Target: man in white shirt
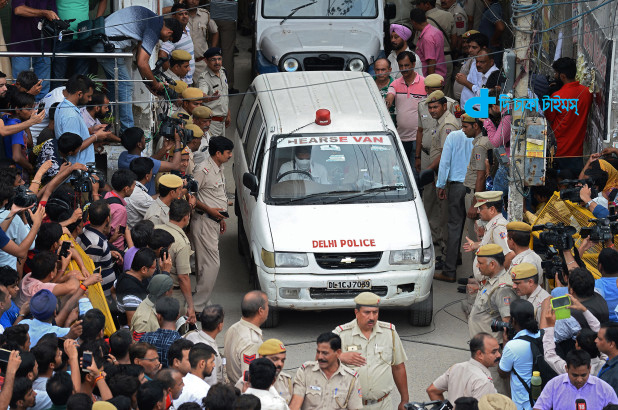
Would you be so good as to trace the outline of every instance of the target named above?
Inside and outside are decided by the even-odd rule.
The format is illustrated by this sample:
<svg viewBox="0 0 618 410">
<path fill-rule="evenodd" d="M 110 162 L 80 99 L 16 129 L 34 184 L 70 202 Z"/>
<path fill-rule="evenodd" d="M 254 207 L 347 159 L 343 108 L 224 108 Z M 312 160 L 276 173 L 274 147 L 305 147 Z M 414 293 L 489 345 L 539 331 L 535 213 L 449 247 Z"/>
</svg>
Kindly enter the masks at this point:
<svg viewBox="0 0 618 410">
<path fill-rule="evenodd" d="M 191 367 L 190 372 L 183 377 L 184 386 L 183 391 L 179 398 L 173 402 L 174 407 L 177 408 L 184 403 L 189 402 L 196 402 L 201 404 L 203 399 L 208 393 L 210 385 L 204 381 L 204 378 L 209 377 L 212 373 L 214 369 L 216 352 L 213 348 L 203 343 L 198 343 L 193 346 L 189 352 L 189 362 Z"/>
<path fill-rule="evenodd" d="M 224 320 L 224 312 L 221 305 L 216 304 L 206 306 L 202 312 L 200 320 L 202 330 L 197 329 L 188 333 L 184 336 L 187 340 L 197 344 L 202 343 L 206 344 L 214 349 L 216 353 L 215 360 L 215 369 L 210 376 L 206 377 L 205 380 L 211 386 L 215 384 L 219 381 L 223 381 L 223 361 L 219 352 L 216 340 L 217 335 L 223 330 Z"/>
<path fill-rule="evenodd" d="M 324 184 L 328 184 L 328 175 L 326 169 L 323 165 L 313 162 L 311 159 L 312 146 L 297 146 L 294 151 L 294 159 L 283 164 L 279 170 L 277 178 L 277 182 L 291 181 L 296 180 L 311 180 L 317 183 Z"/>
<path fill-rule="evenodd" d="M 154 161 L 148 157 L 139 157 L 132 160 L 129 166 L 130 170 L 136 174 L 136 183 L 135 188 L 130 196 L 125 198 L 127 213 L 127 225 L 130 230 L 136 223 L 144 219 L 146 213 L 155 200 L 149 195 L 147 185 L 153 177 L 153 173 Z"/>
<path fill-rule="evenodd" d="M 390 24 L 390 37 L 392 50 L 387 59 L 388 59 L 391 64 L 391 75 L 394 80 L 402 76 L 397 61 L 397 56 L 400 52 L 407 51 L 411 51 L 408 46 L 407 42 L 413 33 L 408 27 L 397 24 Z M 415 66 L 414 70 L 418 75 L 422 76 L 422 65 L 420 60 L 416 54 L 412 52 L 415 57 Z"/>
<path fill-rule="evenodd" d="M 493 72 L 498 70 L 494 63 L 493 55 L 489 54 L 486 50 L 482 50 L 476 57 L 476 64 L 473 64 L 465 82 L 463 83 L 464 87 L 462 91 L 460 103 L 461 107 L 465 109 L 465 105 L 468 99 L 480 96 L 480 89 L 485 87 L 486 84 L 489 77 Z"/>
<path fill-rule="evenodd" d="M 288 410 L 289 408 L 284 400 L 272 387 L 276 379 L 276 367 L 268 358 L 258 358 L 251 362 L 249 366 L 249 381 L 251 385 L 244 393 L 254 395 L 259 398 L 261 405 L 261 409 L 266 410 Z"/>
</svg>

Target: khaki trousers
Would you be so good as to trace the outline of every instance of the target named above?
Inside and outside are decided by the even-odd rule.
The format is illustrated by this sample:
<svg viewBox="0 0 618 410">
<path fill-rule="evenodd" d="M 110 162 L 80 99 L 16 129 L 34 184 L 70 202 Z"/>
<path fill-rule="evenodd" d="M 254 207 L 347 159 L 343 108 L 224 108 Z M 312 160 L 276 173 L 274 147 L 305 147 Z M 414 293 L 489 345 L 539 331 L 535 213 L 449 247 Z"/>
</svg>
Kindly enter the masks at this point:
<svg viewBox="0 0 618 410">
<path fill-rule="evenodd" d="M 201 215 L 194 213 L 191 223 L 191 240 L 193 244 L 196 258 L 196 289 L 193 298 L 196 313 L 200 313 L 208 303 L 218 275 L 220 266 L 219 249 L 220 224 L 210 219 L 205 215 Z"/>
<path fill-rule="evenodd" d="M 233 88 L 234 82 L 234 48 L 236 41 L 236 21 L 215 20 L 218 27 L 218 31 L 220 36 L 220 47 L 222 51 L 223 66 L 226 70 L 226 74 L 229 88 Z M 216 133 L 211 135 L 217 135 Z"/>
</svg>

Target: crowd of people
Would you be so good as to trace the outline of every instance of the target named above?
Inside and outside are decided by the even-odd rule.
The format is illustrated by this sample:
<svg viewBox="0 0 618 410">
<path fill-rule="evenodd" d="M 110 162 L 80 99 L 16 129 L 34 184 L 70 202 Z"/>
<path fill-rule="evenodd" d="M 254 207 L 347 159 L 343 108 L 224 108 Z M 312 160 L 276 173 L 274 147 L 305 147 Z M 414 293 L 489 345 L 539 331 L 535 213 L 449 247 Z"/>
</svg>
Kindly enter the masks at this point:
<svg viewBox="0 0 618 410">
<path fill-rule="evenodd" d="M 140 6 L 125 7 L 104 18 L 103 37 L 82 41 L 40 40 L 39 21 L 69 20 L 73 30 L 88 19 L 88 7 L 75 0 L 13 0 L 12 23 L 24 29 L 12 31 L 10 51 L 84 51 L 135 50 L 135 64 L 150 91 L 167 99 L 182 127 L 160 132 L 151 156 L 145 131 L 134 126 L 132 104 L 119 104 L 117 135 L 110 127 L 110 97 L 104 87 L 86 74 L 99 70 L 93 61 L 43 57 L 15 57 L 0 75 L 0 181 L 0 348 L 0 409 L 240 409 L 403 408 L 409 400 L 405 352 L 394 325 L 379 320 L 379 297 L 366 291 L 355 298 L 354 320 L 317 336 L 315 361 L 306 362 L 292 375 L 285 372 L 286 345 L 278 339 L 263 340 L 261 328 L 268 316 L 268 297 L 256 290 L 242 297 L 242 318 L 223 334 L 224 308 L 210 302 L 220 268 L 219 239 L 226 231 L 229 205 L 223 169 L 233 156 L 234 145 L 224 134 L 232 119 L 228 96 L 234 93 L 235 22 L 214 20 L 198 1 L 164 2 L 164 17 Z M 498 103 L 490 105 L 488 119 L 468 116 L 462 108 L 485 88 L 498 99 L 506 82 L 499 65 L 504 25 L 500 2 L 468 0 L 463 6 L 454 1 L 419 0 L 411 12 L 409 25 L 390 25 L 391 54 L 373 63 L 376 84 L 382 93 L 413 170 L 433 170 L 436 181 L 424 188 L 423 199 L 436 250 L 436 281 L 456 282 L 462 252 L 474 252 L 473 266 L 463 267 L 471 360 L 452 366 L 426 389 L 430 400 L 449 400 L 459 409 L 571 409 L 579 399 L 596 409 L 616 409 L 618 385 L 618 254 L 610 242 L 598 256 L 599 279 L 595 279 L 581 258 L 596 243 L 590 238 L 560 251 L 562 275 L 547 276 L 540 256 L 530 246 L 534 217 L 565 179 L 587 178 L 578 202 L 600 219 L 609 216 L 618 190 L 617 149 L 607 149 L 583 161 L 586 119 L 593 100 L 588 88 L 576 82 L 577 62 L 565 56 L 553 62 L 554 78 L 533 77 L 530 98 L 578 98 L 577 111 L 537 111 L 528 115 L 544 116 L 550 126 L 555 156 L 542 186 L 533 188 L 526 202 L 527 220 L 507 223 L 505 202 L 512 173 L 509 165 L 512 111 Z M 119 143 L 125 148 L 109 181 L 92 166 L 105 144 Z M 129 68 L 119 64 L 118 101 L 130 102 L 134 91 Z M 550 299 L 568 296 L 568 316 L 554 308 Z M 115 75 L 114 59 L 97 60 L 109 80 Z M 149 67 L 151 53 L 158 52 L 160 70 Z M 107 1 L 97 3 L 97 17 L 104 17 Z M 239 23 L 244 32 L 250 25 L 247 12 Z M 216 342 L 217 336 L 224 339 L 223 355 Z M 395 389 L 401 402 L 392 403 Z"/>
</svg>

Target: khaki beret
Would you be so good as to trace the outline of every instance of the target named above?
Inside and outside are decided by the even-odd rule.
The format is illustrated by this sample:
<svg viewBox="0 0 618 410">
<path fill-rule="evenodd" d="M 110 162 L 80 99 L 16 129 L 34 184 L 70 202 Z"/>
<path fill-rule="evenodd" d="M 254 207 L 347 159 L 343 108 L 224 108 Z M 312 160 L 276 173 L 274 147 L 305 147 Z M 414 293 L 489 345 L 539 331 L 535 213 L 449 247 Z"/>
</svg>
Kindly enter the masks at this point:
<svg viewBox="0 0 618 410">
<path fill-rule="evenodd" d="M 496 244 L 488 244 L 480 247 L 477 252 L 477 257 L 487 257 L 499 255 L 504 255 L 503 250 L 501 246 Z"/>
<path fill-rule="evenodd" d="M 437 102 L 444 98 L 445 96 L 443 92 L 439 90 L 437 90 L 433 92 L 427 97 L 427 103 L 432 103 Z"/>
<path fill-rule="evenodd" d="M 193 110 L 192 115 L 193 117 L 203 119 L 208 119 L 212 117 L 212 110 L 209 108 L 205 106 L 198 106 Z"/>
<path fill-rule="evenodd" d="M 258 354 L 261 356 L 265 356 L 277 354 L 286 352 L 286 349 L 284 345 L 280 340 L 276 339 L 268 339 L 261 344 L 258 350 Z"/>
<path fill-rule="evenodd" d="M 182 180 L 179 176 L 171 174 L 165 174 L 159 178 L 159 184 L 172 189 L 181 187 L 183 185 L 183 181 Z"/>
<path fill-rule="evenodd" d="M 437 87 L 442 87 L 444 84 L 444 77 L 438 74 L 430 74 L 424 79 L 424 83 L 426 87 L 434 88 Z"/>
<path fill-rule="evenodd" d="M 204 134 L 203 130 L 198 126 L 192 123 L 190 124 L 186 124 L 185 127 L 186 130 L 190 130 L 193 131 L 193 138 L 201 138 Z"/>
<path fill-rule="evenodd" d="M 182 98 L 185 99 L 193 100 L 202 99 L 204 96 L 202 91 L 198 88 L 193 87 L 189 87 L 182 92 Z"/>
<path fill-rule="evenodd" d="M 527 232 L 527 233 L 531 232 L 531 225 L 528 224 L 524 222 L 518 221 L 512 221 L 514 222 L 510 222 L 506 225 L 507 231 L 512 231 Z"/>
<path fill-rule="evenodd" d="M 95 410 L 117 410 L 117 407 L 112 404 L 108 402 L 102 401 L 98 401 L 93 404 L 92 409 Z"/>
<path fill-rule="evenodd" d="M 478 208 L 479 207 L 489 202 L 497 202 L 501 200 L 503 193 L 502 191 L 485 191 L 479 192 L 474 194 L 477 201 L 474 206 Z"/>
<path fill-rule="evenodd" d="M 181 154 L 182 155 L 190 155 L 191 153 L 191 149 L 187 146 L 186 146 L 182 149 Z"/>
<path fill-rule="evenodd" d="M 175 60 L 186 61 L 190 61 L 192 58 L 190 53 L 184 50 L 174 50 L 171 54 L 171 59 Z"/>
<path fill-rule="evenodd" d="M 173 88 L 176 93 L 181 94 L 188 88 L 188 84 L 181 80 L 177 80 L 176 83 L 176 84 Z"/>
<path fill-rule="evenodd" d="M 465 113 L 461 115 L 461 121 L 465 123 L 469 123 L 472 124 L 477 123 L 477 119 L 472 117 Z"/>
<path fill-rule="evenodd" d="M 363 292 L 354 298 L 354 302 L 358 305 L 360 306 L 377 307 L 379 303 L 380 299 L 377 295 L 371 292 Z"/>
<path fill-rule="evenodd" d="M 524 262 L 514 266 L 511 270 L 511 275 L 513 280 L 519 280 L 531 278 L 538 275 L 537 268 L 531 263 Z"/>
<path fill-rule="evenodd" d="M 478 403 L 479 410 L 516 410 L 517 408 L 512 400 L 506 396 L 496 393 L 494 394 L 488 394 L 481 397 Z"/>
<path fill-rule="evenodd" d="M 468 38 L 472 35 L 474 34 L 478 34 L 481 33 L 477 30 L 469 30 L 462 35 L 463 39 L 467 39 Z"/>
</svg>

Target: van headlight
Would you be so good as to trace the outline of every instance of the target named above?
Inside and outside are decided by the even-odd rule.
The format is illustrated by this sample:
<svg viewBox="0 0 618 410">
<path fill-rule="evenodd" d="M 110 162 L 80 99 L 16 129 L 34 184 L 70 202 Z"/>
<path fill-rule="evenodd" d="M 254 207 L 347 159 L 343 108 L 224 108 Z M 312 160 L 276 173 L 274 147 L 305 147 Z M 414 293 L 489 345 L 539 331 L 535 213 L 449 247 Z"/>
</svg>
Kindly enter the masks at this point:
<svg viewBox="0 0 618 410">
<path fill-rule="evenodd" d="M 348 69 L 351 71 L 360 72 L 364 71 L 365 67 L 364 61 L 358 58 L 351 59 L 348 65 Z"/>
<path fill-rule="evenodd" d="M 292 58 L 287 58 L 283 63 L 283 67 L 286 72 L 293 72 L 297 71 L 299 67 L 299 63 L 296 59 Z"/>
<path fill-rule="evenodd" d="M 262 260 L 265 266 L 270 268 L 281 267 L 304 267 L 308 266 L 308 255 L 305 253 L 277 252 L 269 252 L 262 248 L 261 254 Z"/>
<path fill-rule="evenodd" d="M 405 265 L 426 264 L 430 263 L 433 258 L 433 247 L 431 244 L 429 247 L 422 249 L 418 249 L 396 250 L 390 252 L 389 261 L 390 265 Z"/>
</svg>

